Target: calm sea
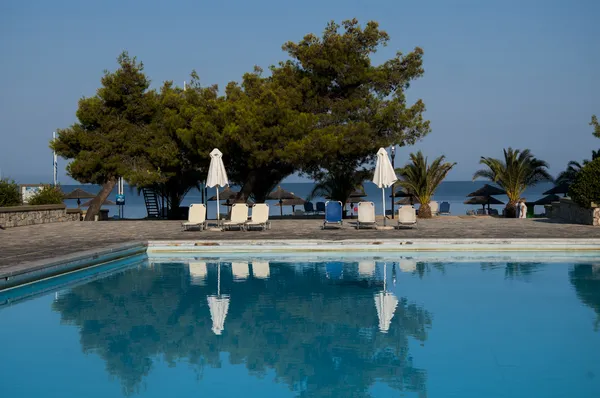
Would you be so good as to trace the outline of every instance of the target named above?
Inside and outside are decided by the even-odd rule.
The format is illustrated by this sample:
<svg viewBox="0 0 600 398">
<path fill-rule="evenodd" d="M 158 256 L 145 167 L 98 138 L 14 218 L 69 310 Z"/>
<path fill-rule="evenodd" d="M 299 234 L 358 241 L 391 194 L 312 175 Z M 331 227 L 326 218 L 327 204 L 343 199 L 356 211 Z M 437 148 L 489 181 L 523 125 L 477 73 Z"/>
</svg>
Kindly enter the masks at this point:
<svg viewBox="0 0 600 398">
<path fill-rule="evenodd" d="M 485 185 L 485 181 L 449 181 L 441 183 L 434 196 L 434 200 L 439 202 L 446 201 L 451 204 L 451 215 L 464 215 L 466 211 L 479 208 L 481 206 L 466 205 L 462 203 L 467 199 L 466 195 Z M 125 190 L 126 204 L 124 208 L 124 218 L 143 218 L 147 216 L 143 196 L 137 194 L 136 189 L 126 186 Z M 302 198 L 307 198 L 313 187 L 314 183 L 281 183 L 282 188 Z M 368 196 L 364 199 L 375 202 L 377 214 L 381 214 L 382 206 L 382 195 L 381 190 L 371 183 L 365 182 L 365 189 Z M 530 188 L 525 191 L 524 196 L 528 201 L 534 201 L 544 197 L 542 193 L 552 187 L 553 183 L 545 183 Z M 91 193 L 98 193 L 101 186 L 91 185 L 62 185 L 64 192 L 69 192 L 74 189 L 80 187 Z M 183 206 L 201 202 L 201 193 L 194 189 L 187 194 L 182 204 Z M 208 218 L 216 218 L 216 202 L 208 202 Z M 270 210 L 272 215 L 278 215 L 280 211 L 279 207 L 275 206 L 276 201 L 271 201 L 272 205 Z M 116 206 L 105 206 L 111 216 L 119 214 Z M 390 189 L 385 189 L 386 209 L 390 207 Z M 73 200 L 68 200 L 64 202 L 70 207 L 75 207 L 77 203 Z M 283 214 L 291 214 L 292 207 L 284 207 Z M 117 193 L 116 186 L 109 198 L 114 201 Z M 209 197 L 216 193 L 215 188 L 208 188 Z M 507 202 L 507 196 L 496 196 L 500 201 Z M 315 198 L 312 202 L 325 201 L 325 198 Z M 228 209 L 221 205 L 221 213 L 225 213 Z M 493 206 L 500 211 L 504 206 Z M 544 210 L 540 207 L 535 210 L 540 213 Z M 303 208 L 297 206 L 296 210 Z"/>
</svg>

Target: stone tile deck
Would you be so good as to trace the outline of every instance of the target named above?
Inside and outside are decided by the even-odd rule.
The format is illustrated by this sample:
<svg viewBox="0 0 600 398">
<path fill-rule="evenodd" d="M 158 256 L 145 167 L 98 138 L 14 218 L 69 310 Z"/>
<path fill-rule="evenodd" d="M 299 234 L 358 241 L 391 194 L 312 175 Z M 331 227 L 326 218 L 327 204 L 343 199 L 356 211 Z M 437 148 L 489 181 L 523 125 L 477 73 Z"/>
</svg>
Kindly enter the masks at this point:
<svg viewBox="0 0 600 398">
<path fill-rule="evenodd" d="M 356 239 L 393 239 L 444 238 L 525 238 L 529 239 L 542 238 L 600 238 L 600 228 L 592 226 L 558 223 L 545 219 L 506 219 L 487 217 L 448 216 L 427 220 L 420 220 L 416 229 L 384 230 L 363 229 L 358 231 L 353 228 L 353 221 L 347 221 L 342 229 L 320 230 L 321 220 L 273 220 L 271 230 L 242 232 L 236 231 L 181 231 L 180 221 L 153 221 L 149 220 L 94 222 L 70 222 L 11 228 L 0 231 L 0 269 L 26 262 L 35 261 L 92 249 L 100 249 L 116 243 L 153 240 L 218 240 L 241 239 L 314 239 L 333 240 Z"/>
</svg>

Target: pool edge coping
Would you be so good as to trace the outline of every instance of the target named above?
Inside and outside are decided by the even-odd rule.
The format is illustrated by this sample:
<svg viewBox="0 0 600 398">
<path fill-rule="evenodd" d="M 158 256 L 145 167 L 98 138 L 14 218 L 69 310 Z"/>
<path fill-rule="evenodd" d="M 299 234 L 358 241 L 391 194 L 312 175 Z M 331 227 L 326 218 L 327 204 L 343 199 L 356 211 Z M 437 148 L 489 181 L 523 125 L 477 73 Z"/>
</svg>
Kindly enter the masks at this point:
<svg viewBox="0 0 600 398">
<path fill-rule="evenodd" d="M 485 251 L 515 252 L 554 251 L 568 252 L 585 251 L 600 251 L 600 238 L 485 238 L 477 239 L 455 238 L 417 238 L 415 239 L 353 239 L 333 240 L 315 239 L 276 239 L 236 240 L 152 240 L 113 244 L 102 248 L 92 249 L 51 258 L 20 263 L 0 270 L 0 291 L 27 283 L 81 269 L 134 254 L 149 253 L 189 253 L 194 252 L 215 253 L 268 252 L 275 253 L 288 251 L 299 252 L 334 252 L 347 251 L 384 252 L 400 251 L 407 252 L 434 251 L 444 252 Z"/>
</svg>

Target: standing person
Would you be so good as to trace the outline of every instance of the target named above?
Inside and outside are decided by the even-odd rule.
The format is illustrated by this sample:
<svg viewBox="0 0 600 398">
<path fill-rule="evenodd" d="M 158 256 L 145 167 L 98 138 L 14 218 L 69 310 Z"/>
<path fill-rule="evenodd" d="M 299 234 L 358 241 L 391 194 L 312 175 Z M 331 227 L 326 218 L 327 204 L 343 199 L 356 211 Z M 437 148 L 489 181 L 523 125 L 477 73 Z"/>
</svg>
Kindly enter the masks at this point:
<svg viewBox="0 0 600 398">
<path fill-rule="evenodd" d="M 525 203 L 525 198 L 522 198 L 519 205 L 520 209 L 520 218 L 526 218 L 527 212 L 527 207 Z"/>
</svg>

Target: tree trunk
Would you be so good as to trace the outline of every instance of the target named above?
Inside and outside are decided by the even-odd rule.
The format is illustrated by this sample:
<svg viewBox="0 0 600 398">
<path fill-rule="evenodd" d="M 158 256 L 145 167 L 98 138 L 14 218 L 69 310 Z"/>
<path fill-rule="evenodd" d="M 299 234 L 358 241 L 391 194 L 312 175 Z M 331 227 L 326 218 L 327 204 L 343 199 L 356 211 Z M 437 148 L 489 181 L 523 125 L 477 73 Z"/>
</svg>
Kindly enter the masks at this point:
<svg viewBox="0 0 600 398">
<path fill-rule="evenodd" d="M 509 201 L 505 208 L 505 217 L 508 218 L 516 218 L 516 213 L 517 215 L 516 208 L 516 201 Z"/>
<path fill-rule="evenodd" d="M 96 215 L 98 215 L 102 205 L 108 197 L 116 185 L 117 179 L 113 177 L 103 184 L 101 191 L 97 195 L 92 201 L 86 213 L 84 221 L 94 221 Z"/>
<path fill-rule="evenodd" d="M 425 204 L 421 204 L 419 208 L 418 217 L 421 218 L 425 219 L 428 218 L 432 218 L 432 214 L 431 209 L 429 203 L 423 203 Z"/>
</svg>

